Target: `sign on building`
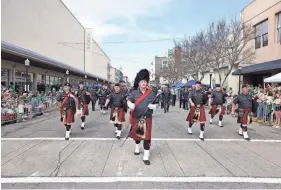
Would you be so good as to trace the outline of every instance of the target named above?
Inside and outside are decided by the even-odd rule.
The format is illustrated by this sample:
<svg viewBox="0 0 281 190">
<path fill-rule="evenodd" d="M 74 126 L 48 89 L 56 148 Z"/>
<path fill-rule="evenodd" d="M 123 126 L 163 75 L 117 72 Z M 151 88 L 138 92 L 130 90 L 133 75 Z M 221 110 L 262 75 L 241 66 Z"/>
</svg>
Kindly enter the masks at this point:
<svg viewBox="0 0 281 190">
<path fill-rule="evenodd" d="M 168 49 L 168 58 L 169 60 L 173 60 L 173 56 L 174 52 L 173 54 L 173 49 Z"/>
<path fill-rule="evenodd" d="M 92 44 L 92 36 L 90 32 L 88 32 L 87 35 L 87 50 L 91 50 Z"/>
</svg>

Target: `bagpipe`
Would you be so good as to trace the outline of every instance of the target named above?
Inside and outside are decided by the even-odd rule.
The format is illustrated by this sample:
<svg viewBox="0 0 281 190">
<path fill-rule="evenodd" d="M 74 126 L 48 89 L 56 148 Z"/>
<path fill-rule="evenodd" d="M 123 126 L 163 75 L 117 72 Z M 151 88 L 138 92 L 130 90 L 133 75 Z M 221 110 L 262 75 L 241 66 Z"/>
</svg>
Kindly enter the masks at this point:
<svg viewBox="0 0 281 190">
<path fill-rule="evenodd" d="M 131 129 L 128 134 L 122 145 L 119 147 L 122 147 L 125 143 L 126 141 L 135 130 L 137 136 L 141 138 L 145 138 L 146 130 L 146 120 L 145 115 L 149 109 L 148 107 L 147 107 L 144 112 L 143 112 L 141 117 L 134 126 L 131 126 Z M 156 101 L 158 97 L 163 93 L 161 92 L 159 93 L 155 96 L 155 98 L 149 103 L 152 103 Z"/>
<path fill-rule="evenodd" d="M 209 95 L 208 92 L 209 91 L 202 91 L 203 97 L 203 105 L 207 104 L 208 102 L 209 97 L 207 96 Z"/>
</svg>

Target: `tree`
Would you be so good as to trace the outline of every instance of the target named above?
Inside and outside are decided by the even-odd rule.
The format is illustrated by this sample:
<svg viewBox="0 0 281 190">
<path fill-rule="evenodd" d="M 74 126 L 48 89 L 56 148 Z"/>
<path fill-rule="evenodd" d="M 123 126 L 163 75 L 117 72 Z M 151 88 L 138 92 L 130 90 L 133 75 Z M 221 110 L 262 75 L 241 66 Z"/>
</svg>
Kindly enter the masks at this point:
<svg viewBox="0 0 281 190">
<path fill-rule="evenodd" d="M 175 46 L 181 47 L 182 51 L 182 56 L 184 60 L 182 64 L 182 70 L 186 73 L 195 75 L 194 79 L 202 81 L 203 76 L 199 79 L 197 75 L 200 72 L 204 72 L 209 71 L 211 67 L 218 72 L 219 80 L 222 87 L 231 72 L 234 66 L 241 64 L 247 63 L 251 63 L 254 58 L 255 53 L 253 48 L 249 43 L 254 37 L 254 32 L 253 28 L 249 25 L 247 25 L 234 18 L 228 24 L 224 18 L 218 21 L 210 23 L 206 31 L 202 31 L 198 33 L 194 36 L 186 38 L 178 42 L 175 42 Z M 223 68 L 227 68 L 226 72 L 222 67 Z M 225 75 L 223 78 L 223 73 Z"/>
<path fill-rule="evenodd" d="M 235 19 L 232 19 L 229 25 L 230 36 L 229 37 L 226 46 L 226 55 L 225 59 L 229 65 L 229 68 L 223 80 L 222 85 L 224 84 L 227 78 L 231 72 L 234 66 L 236 65 L 251 64 L 255 57 L 255 53 L 253 45 L 252 47 L 249 42 L 253 39 L 254 39 L 254 30 L 252 26 L 248 24 L 242 23 L 238 20 L 234 18 Z"/>
<path fill-rule="evenodd" d="M 218 71 L 219 81 L 221 85 L 222 77 L 222 72 L 221 68 L 226 65 L 225 59 L 226 61 L 226 54 L 228 50 L 227 45 L 227 43 L 230 33 L 229 27 L 224 18 L 216 23 L 213 22 L 209 24 L 209 27 L 207 31 L 207 46 L 209 49 L 210 61 L 209 63 L 211 67 L 217 71 Z"/>
<path fill-rule="evenodd" d="M 181 47 L 182 49 L 182 57 L 184 61 L 182 63 L 182 69 L 185 73 L 194 74 L 195 74 L 194 78 L 201 81 L 204 77 L 202 75 L 200 79 L 196 76 L 199 72 L 203 72 L 209 69 L 209 65 L 207 64 L 209 61 L 209 50 L 206 45 L 207 43 L 207 38 L 206 33 L 202 31 L 198 33 L 193 37 L 189 37 L 188 39 L 184 39 L 183 41 L 174 43 L 176 44 L 176 45 Z"/>
<path fill-rule="evenodd" d="M 227 78 L 230 74 L 232 70 L 235 65 L 244 64 L 245 62 L 249 63 L 253 61 L 254 55 L 254 48 L 249 45 L 249 41 L 253 39 L 254 35 L 254 31 L 251 26 L 242 23 L 238 20 L 234 18 L 228 23 L 223 19 L 215 23 L 210 23 L 208 31 L 208 47 L 210 47 L 210 55 L 211 61 L 210 63 L 213 68 L 217 70 L 219 77 L 219 81 L 221 86 L 223 86 Z M 220 68 L 228 66 L 226 71 Z M 222 76 L 223 72 L 225 72 L 224 79 Z"/>
<path fill-rule="evenodd" d="M 182 79 L 183 75 L 183 73 L 182 73 L 180 68 L 176 68 L 174 67 L 174 63 L 171 62 L 167 64 L 166 67 L 161 68 L 161 70 L 159 76 L 166 80 L 169 84 L 172 84 L 176 82 L 181 79 Z"/>
</svg>

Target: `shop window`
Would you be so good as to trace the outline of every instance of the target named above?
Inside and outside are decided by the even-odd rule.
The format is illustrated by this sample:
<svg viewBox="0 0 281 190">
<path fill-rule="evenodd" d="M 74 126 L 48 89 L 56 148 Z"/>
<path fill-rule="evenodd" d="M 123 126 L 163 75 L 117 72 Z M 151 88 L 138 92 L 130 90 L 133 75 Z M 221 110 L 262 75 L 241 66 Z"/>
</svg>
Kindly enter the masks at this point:
<svg viewBox="0 0 281 190">
<path fill-rule="evenodd" d="M 50 85 L 54 85 L 55 83 L 55 77 L 51 76 L 50 77 Z"/>
<path fill-rule="evenodd" d="M 8 69 L 2 69 L 1 67 L 1 85 L 2 85 L 6 87 L 8 86 Z"/>
<path fill-rule="evenodd" d="M 50 85 L 50 76 L 46 75 L 46 85 Z"/>
<path fill-rule="evenodd" d="M 277 21 L 277 26 L 276 24 L 277 32 L 277 43 L 280 43 L 281 45 L 281 12 L 276 15 Z"/>
<path fill-rule="evenodd" d="M 261 23 L 255 26 L 255 48 L 257 49 L 263 47 L 268 46 L 268 20 L 266 20 Z"/>
<path fill-rule="evenodd" d="M 37 74 L 37 84 L 39 84 L 43 83 L 43 76 L 39 74 Z"/>
</svg>

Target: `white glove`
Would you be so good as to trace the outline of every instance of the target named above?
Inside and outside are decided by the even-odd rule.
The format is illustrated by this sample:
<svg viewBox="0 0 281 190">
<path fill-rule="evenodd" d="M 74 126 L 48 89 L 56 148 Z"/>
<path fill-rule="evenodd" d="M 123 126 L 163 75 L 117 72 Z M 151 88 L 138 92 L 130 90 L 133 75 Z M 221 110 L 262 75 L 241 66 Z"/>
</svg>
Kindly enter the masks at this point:
<svg viewBox="0 0 281 190">
<path fill-rule="evenodd" d="M 132 111 L 135 107 L 135 104 L 129 101 L 128 102 L 128 106 Z"/>
<path fill-rule="evenodd" d="M 149 104 L 147 107 L 150 109 L 156 109 L 157 107 L 157 105 L 155 104 Z"/>
</svg>

